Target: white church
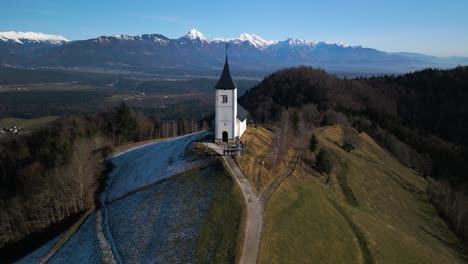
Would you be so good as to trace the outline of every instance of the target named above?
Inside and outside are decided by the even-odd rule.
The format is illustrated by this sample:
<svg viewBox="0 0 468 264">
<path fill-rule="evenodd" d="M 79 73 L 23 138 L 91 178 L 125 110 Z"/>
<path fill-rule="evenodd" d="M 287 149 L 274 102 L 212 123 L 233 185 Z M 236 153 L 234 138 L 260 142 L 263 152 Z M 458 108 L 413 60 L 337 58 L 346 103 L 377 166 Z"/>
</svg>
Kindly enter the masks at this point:
<svg viewBox="0 0 468 264">
<path fill-rule="evenodd" d="M 247 126 L 247 111 L 237 103 L 237 87 L 231 76 L 229 68 L 227 53 L 226 56 L 225 64 L 220 78 L 215 87 L 216 92 L 215 115 L 215 143 L 233 143 L 240 138 L 245 131 Z"/>
</svg>

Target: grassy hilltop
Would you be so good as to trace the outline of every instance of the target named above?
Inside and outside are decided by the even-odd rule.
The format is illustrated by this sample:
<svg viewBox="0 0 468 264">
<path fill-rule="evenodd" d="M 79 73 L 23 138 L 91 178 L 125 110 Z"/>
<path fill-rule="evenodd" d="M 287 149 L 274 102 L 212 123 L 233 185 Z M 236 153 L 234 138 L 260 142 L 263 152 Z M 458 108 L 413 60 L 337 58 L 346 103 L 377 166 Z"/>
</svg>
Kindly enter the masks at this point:
<svg viewBox="0 0 468 264">
<path fill-rule="evenodd" d="M 427 192 L 428 182 L 412 170 L 402 165 L 364 133 L 354 135 L 353 142 L 355 149 L 348 153 L 342 149 L 343 131 L 341 126 L 319 128 L 315 132 L 319 140 L 319 148 L 327 149 L 333 158 L 334 168 L 329 178 L 298 166 L 292 175 L 286 179 L 274 193 L 267 205 L 265 212 L 265 221 L 259 255 L 259 263 L 465 263 L 467 259 L 461 248 L 456 248 L 460 243 L 447 224 L 439 216 L 430 201 Z"/>
</svg>

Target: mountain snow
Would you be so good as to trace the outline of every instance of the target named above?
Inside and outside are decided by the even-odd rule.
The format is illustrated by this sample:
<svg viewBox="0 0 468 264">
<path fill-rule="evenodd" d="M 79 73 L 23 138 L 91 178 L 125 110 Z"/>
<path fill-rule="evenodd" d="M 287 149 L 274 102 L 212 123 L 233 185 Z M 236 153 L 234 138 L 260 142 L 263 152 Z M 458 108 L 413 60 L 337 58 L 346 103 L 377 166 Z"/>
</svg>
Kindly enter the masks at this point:
<svg viewBox="0 0 468 264">
<path fill-rule="evenodd" d="M 266 40 L 254 34 L 242 33 L 238 38 L 217 38 L 210 40 L 204 36 L 201 32 L 194 28 L 182 37 L 183 38 L 193 41 L 199 41 L 203 43 L 229 43 L 233 44 L 248 43 L 252 46 L 258 49 L 263 50 L 273 45 L 279 44 L 277 45 L 292 47 L 315 47 L 318 45 L 334 45 L 342 47 L 350 47 L 349 45 L 342 43 L 336 43 L 327 41 L 315 42 L 301 39 L 289 38 L 283 41 L 270 40 Z M 69 40 L 59 35 L 54 35 L 32 32 L 19 32 L 12 31 L 8 32 L 0 32 L 0 41 L 11 42 L 20 44 L 29 43 L 48 43 L 57 45 L 69 42 Z M 143 36 L 148 36 L 155 42 L 163 45 L 167 44 L 170 40 L 157 34 L 151 35 L 142 35 L 134 36 L 119 34 L 110 36 L 110 37 L 121 40 L 140 40 L 144 39 Z M 99 38 L 95 40 L 103 41 Z"/>
<path fill-rule="evenodd" d="M 258 36 L 254 34 L 252 34 L 242 33 L 239 37 L 238 39 L 243 41 L 247 41 L 253 45 L 254 46 L 260 49 L 263 49 L 269 46 L 269 45 L 277 43 L 277 41 L 267 41 Z"/>
<path fill-rule="evenodd" d="M 287 39 L 287 41 L 290 45 L 297 46 L 312 46 L 316 44 L 315 42 L 304 40 L 302 39 L 291 38 Z"/>
<path fill-rule="evenodd" d="M 136 36 L 121 34 L 116 34 L 114 35 L 106 36 L 102 36 L 98 38 L 90 40 L 99 43 L 107 43 L 111 42 L 115 40 L 122 41 L 151 41 L 158 44 L 158 45 L 165 46 L 172 41 L 159 34 L 152 34 L 134 35 Z"/>
<path fill-rule="evenodd" d="M 65 43 L 70 41 L 69 40 L 59 35 L 52 35 L 40 33 L 32 32 L 19 32 L 12 31 L 8 32 L 0 32 L 0 41 L 19 43 L 17 44 L 32 43 L 48 43 L 56 45 Z"/>
<path fill-rule="evenodd" d="M 339 43 L 328 41 L 320 41 L 322 42 L 317 42 L 317 44 L 326 45 L 333 45 L 345 48 L 350 47 L 351 47 L 351 46 L 342 42 L 337 42 Z"/>
<path fill-rule="evenodd" d="M 304 47 L 302 46 L 310 47 L 314 47 L 325 44 L 328 45 L 334 45 L 342 47 L 350 47 L 350 46 L 341 42 L 337 43 L 328 41 L 319 41 L 315 42 L 306 40 L 293 38 L 289 38 L 283 41 L 271 40 L 266 40 L 254 34 L 242 33 L 239 37 L 235 38 L 216 38 L 211 41 L 205 38 L 204 39 L 209 42 L 222 43 L 226 43 L 239 44 L 245 42 L 249 43 L 255 48 L 263 50 L 271 46 L 278 45 L 282 46 L 297 47 Z M 202 36 L 204 35 L 195 29 L 192 29 L 189 33 L 194 32 Z"/>
<path fill-rule="evenodd" d="M 132 36 L 121 34 L 115 34 L 117 35 L 112 35 L 112 37 L 120 40 L 132 40 L 136 39 Z"/>
<path fill-rule="evenodd" d="M 211 42 L 206 38 L 205 38 L 203 34 L 197 30 L 193 28 L 183 37 L 190 39 L 191 40 L 199 40 L 203 42 Z"/>
<path fill-rule="evenodd" d="M 265 40 L 258 36 L 254 34 L 243 33 L 237 38 L 228 39 L 224 38 L 217 38 L 213 39 L 213 42 L 218 43 L 228 43 L 237 44 L 245 42 L 247 42 L 253 46 L 258 49 L 264 49 L 271 45 L 278 43 L 278 41 L 269 41 Z"/>
</svg>

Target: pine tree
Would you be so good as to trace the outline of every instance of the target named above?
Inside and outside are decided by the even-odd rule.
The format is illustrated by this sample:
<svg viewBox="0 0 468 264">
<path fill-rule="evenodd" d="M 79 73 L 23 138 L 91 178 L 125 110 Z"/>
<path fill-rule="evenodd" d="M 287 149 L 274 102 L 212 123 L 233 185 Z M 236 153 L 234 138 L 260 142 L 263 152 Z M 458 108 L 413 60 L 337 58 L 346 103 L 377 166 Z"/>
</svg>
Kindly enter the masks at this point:
<svg viewBox="0 0 468 264">
<path fill-rule="evenodd" d="M 316 166 L 320 172 L 328 174 L 331 173 L 331 172 L 333 168 L 333 161 L 331 155 L 326 150 L 322 149 L 321 149 L 317 157 L 316 164 Z"/>
<path fill-rule="evenodd" d="M 299 130 L 300 121 L 300 117 L 298 111 L 294 111 L 293 114 L 292 119 L 292 123 L 294 132 L 296 132 L 296 134 Z"/>
<path fill-rule="evenodd" d="M 122 142 L 134 140 L 136 135 L 136 119 L 130 108 L 123 102 L 122 102 L 116 110 L 114 114 L 113 121 L 115 129 L 116 134 L 118 135 Z"/>
<path fill-rule="evenodd" d="M 315 152 L 317 149 L 318 142 L 316 137 L 315 134 L 313 134 L 310 139 L 309 142 L 309 151 L 311 152 Z"/>
</svg>

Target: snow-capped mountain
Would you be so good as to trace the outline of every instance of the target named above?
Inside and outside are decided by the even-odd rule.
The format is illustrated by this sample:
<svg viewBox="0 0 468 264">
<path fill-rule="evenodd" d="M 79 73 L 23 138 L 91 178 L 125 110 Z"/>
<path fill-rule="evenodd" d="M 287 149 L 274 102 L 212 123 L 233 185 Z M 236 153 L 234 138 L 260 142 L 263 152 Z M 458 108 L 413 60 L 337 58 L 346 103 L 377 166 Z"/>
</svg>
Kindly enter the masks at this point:
<svg viewBox="0 0 468 264">
<path fill-rule="evenodd" d="M 94 42 L 103 43 L 108 43 L 121 41 L 125 41 L 129 42 L 134 41 L 147 41 L 163 45 L 166 45 L 171 42 L 171 40 L 164 36 L 160 34 L 146 34 L 133 36 L 129 35 L 119 34 L 115 34 L 117 35 L 107 36 L 102 36 L 98 38 L 94 39 L 93 38 Z"/>
<path fill-rule="evenodd" d="M 301 39 L 291 38 L 289 38 L 281 42 L 282 45 L 294 47 L 299 46 L 316 46 L 317 42 L 314 42 Z"/>
<path fill-rule="evenodd" d="M 249 43 L 252 46 L 259 49 L 264 49 L 273 44 L 275 44 L 279 41 L 269 41 L 265 40 L 258 36 L 254 34 L 243 33 L 237 38 L 228 39 L 222 38 L 215 38 L 213 41 L 216 43 L 226 43 L 237 44 L 245 42 Z"/>
<path fill-rule="evenodd" d="M 79 67 L 136 71 L 195 73 L 202 72 L 209 74 L 219 71 L 222 66 L 227 45 L 232 70 L 248 73 L 257 72 L 267 73 L 280 68 L 299 65 L 308 65 L 322 68 L 334 72 L 393 72 L 404 72 L 429 67 L 447 68 L 468 63 L 468 58 L 441 58 L 410 53 L 389 53 L 370 48 L 325 41 L 315 41 L 293 38 L 282 40 L 266 40 L 257 35 L 245 33 L 236 38 L 221 38 L 209 39 L 195 28 L 178 38 L 172 39 L 160 34 L 127 35 L 121 34 L 99 37 L 87 40 L 69 41 L 63 37 L 59 36 L 28 32 L 0 32 L 0 64 L 41 67 Z"/>
<path fill-rule="evenodd" d="M 57 45 L 63 44 L 69 42 L 69 40 L 59 35 L 54 35 L 32 32 L 19 32 L 12 31 L 8 32 L 0 32 L 0 41 L 18 43 L 16 44 L 37 43 L 46 43 L 50 44 Z"/>
<path fill-rule="evenodd" d="M 191 29 L 188 33 L 178 39 L 179 43 L 183 44 L 187 42 L 193 43 L 204 44 L 210 43 L 210 40 L 205 37 L 202 33 L 195 29 Z"/>
<path fill-rule="evenodd" d="M 26 66 L 32 64 L 36 58 L 41 56 L 50 49 L 69 43 L 69 40 L 61 36 L 32 32 L 19 32 L 11 31 L 9 32 L 0 32 L 0 64 L 17 65 L 22 65 Z"/>
<path fill-rule="evenodd" d="M 210 41 L 206 38 L 204 36 L 202 33 L 195 29 L 193 29 L 189 31 L 185 36 L 186 37 L 193 40 L 198 39 L 205 42 L 206 42 Z"/>
</svg>

